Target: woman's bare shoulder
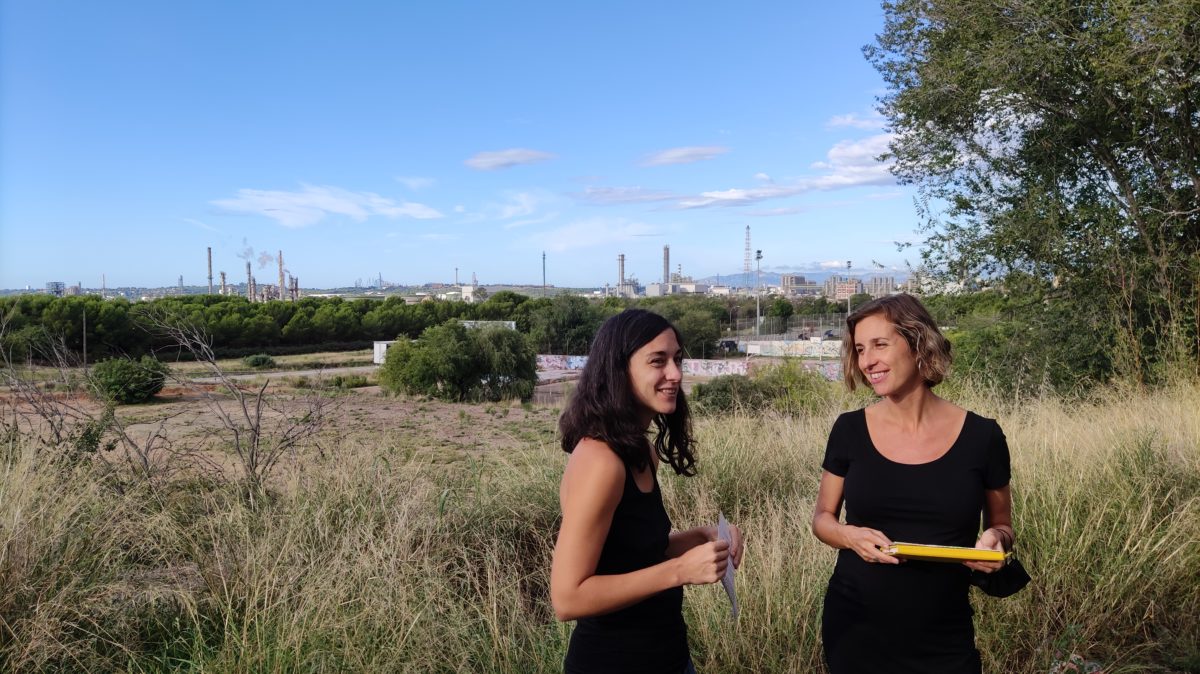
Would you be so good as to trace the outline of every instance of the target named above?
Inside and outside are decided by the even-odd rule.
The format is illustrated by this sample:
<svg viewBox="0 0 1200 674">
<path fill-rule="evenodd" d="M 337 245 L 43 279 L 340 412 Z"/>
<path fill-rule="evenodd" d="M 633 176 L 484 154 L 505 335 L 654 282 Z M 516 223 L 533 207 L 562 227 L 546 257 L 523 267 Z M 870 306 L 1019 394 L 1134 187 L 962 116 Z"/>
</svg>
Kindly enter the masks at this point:
<svg viewBox="0 0 1200 674">
<path fill-rule="evenodd" d="M 579 469 L 585 470 L 589 473 L 594 473 L 599 477 L 612 477 L 623 478 L 625 468 L 619 456 L 603 441 L 592 438 L 583 438 L 577 443 L 568 460 L 568 471 Z"/>
</svg>

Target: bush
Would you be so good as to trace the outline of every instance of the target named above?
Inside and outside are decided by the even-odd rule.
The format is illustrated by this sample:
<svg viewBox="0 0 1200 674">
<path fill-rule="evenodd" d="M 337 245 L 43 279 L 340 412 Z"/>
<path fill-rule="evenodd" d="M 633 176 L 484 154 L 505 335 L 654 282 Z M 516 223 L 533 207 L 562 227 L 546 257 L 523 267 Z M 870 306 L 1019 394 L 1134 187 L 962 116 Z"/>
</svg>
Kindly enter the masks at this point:
<svg viewBox="0 0 1200 674">
<path fill-rule="evenodd" d="M 169 371 L 168 367 L 150 356 L 143 356 L 140 360 L 124 359 L 110 359 L 99 362 L 92 368 L 90 381 L 93 394 L 98 398 L 121 404 L 134 404 L 144 402 L 162 390 L 166 376 Z"/>
<path fill-rule="evenodd" d="M 368 386 L 369 382 L 365 375 L 347 374 L 339 374 L 332 377 L 331 382 L 331 387 L 342 389 L 348 389 Z"/>
<path fill-rule="evenodd" d="M 763 369 L 753 377 L 738 375 L 725 375 L 716 377 L 707 383 L 697 384 L 691 396 L 699 413 L 757 412 L 770 409 L 785 414 L 799 414 L 821 409 L 834 395 L 831 385 L 820 374 L 803 369 L 798 363 L 789 360 L 780 365 Z"/>
<path fill-rule="evenodd" d="M 428 329 L 415 341 L 399 340 L 389 348 L 379 377 L 381 386 L 390 391 L 429 396 L 447 401 L 496 401 L 514 398 L 525 400 L 531 398 L 536 380 L 536 356 L 529 339 L 517 332 L 503 328 L 488 328 L 469 330 L 455 320 Z"/>
<path fill-rule="evenodd" d="M 272 368 L 276 366 L 276 361 L 268 354 L 259 353 L 243 357 L 242 362 L 245 366 L 253 368 Z"/>
</svg>

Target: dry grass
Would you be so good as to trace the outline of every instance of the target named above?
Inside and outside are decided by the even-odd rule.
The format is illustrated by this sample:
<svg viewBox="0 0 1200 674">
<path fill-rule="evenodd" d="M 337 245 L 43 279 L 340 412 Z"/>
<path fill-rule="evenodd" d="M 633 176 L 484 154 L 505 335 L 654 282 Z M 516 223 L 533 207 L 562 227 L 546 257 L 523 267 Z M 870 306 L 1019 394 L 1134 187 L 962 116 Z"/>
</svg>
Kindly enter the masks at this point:
<svg viewBox="0 0 1200 674">
<path fill-rule="evenodd" d="M 557 484 L 565 458 L 555 443 L 553 410 L 512 406 L 452 406 L 355 394 L 344 404 L 335 453 L 301 456 L 272 486 L 271 498 L 252 508 L 224 481 L 181 479 L 151 488 L 83 467 L 69 471 L 36 461 L 21 437 L 9 437 L 0 469 L 0 671 L 395 672 L 558 672 L 570 627 L 554 622 L 546 598 L 549 553 L 558 517 Z M 1118 390 L 1085 404 L 1045 400 L 1018 405 L 961 393 L 970 408 L 1000 419 L 1013 451 L 1016 524 L 1023 558 L 1036 578 L 1031 588 L 1005 601 L 976 596 L 977 624 L 986 671 L 1046 672 L 1059 650 L 1102 662 L 1108 671 L 1200 671 L 1200 395 L 1200 386 L 1186 384 L 1151 393 Z M 720 509 L 747 532 L 747 559 L 738 579 L 743 616 L 733 623 L 719 587 L 689 588 L 686 608 L 697 665 L 703 672 L 820 672 L 819 607 L 835 555 L 807 531 L 824 442 L 832 419 L 853 400 L 840 397 L 823 412 L 805 417 L 745 416 L 700 420 L 701 472 L 697 479 L 663 478 L 664 494 L 677 527 L 712 521 Z"/>
</svg>

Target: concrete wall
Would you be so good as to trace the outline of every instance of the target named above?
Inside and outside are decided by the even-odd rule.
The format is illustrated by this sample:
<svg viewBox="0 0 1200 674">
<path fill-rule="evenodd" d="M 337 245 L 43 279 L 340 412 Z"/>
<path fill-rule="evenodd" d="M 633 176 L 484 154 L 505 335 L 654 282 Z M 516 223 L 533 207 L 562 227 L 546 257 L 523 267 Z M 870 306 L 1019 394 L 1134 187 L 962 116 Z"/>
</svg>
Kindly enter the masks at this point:
<svg viewBox="0 0 1200 674">
<path fill-rule="evenodd" d="M 716 376 L 732 374 L 749 374 L 749 362 L 743 359 L 733 360 L 719 360 L 683 359 L 683 371 L 685 375 L 706 376 Z M 583 369 L 587 361 L 587 356 L 537 355 L 537 366 L 539 370 L 562 370 L 567 371 Z"/>
</svg>

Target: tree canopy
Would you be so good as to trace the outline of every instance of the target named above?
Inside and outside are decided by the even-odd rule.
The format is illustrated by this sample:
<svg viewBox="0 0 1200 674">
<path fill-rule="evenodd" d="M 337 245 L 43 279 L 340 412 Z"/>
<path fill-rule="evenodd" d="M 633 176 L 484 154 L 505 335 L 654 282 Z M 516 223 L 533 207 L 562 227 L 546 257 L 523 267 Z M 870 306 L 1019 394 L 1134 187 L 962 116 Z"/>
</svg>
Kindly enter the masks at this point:
<svg viewBox="0 0 1200 674">
<path fill-rule="evenodd" d="M 865 53 L 890 87 L 879 106 L 894 131 L 890 150 L 896 176 L 919 187 L 928 236 L 924 252 L 928 263 L 961 281 L 989 283 L 1017 270 L 1040 284 L 1048 299 L 1066 298 L 1076 310 L 1066 317 L 1080 334 L 1112 336 L 1116 367 L 1140 379 L 1182 362 L 1200 372 L 1200 13 L 1194 0 L 899 0 L 884 2 L 885 28 Z"/>
</svg>

